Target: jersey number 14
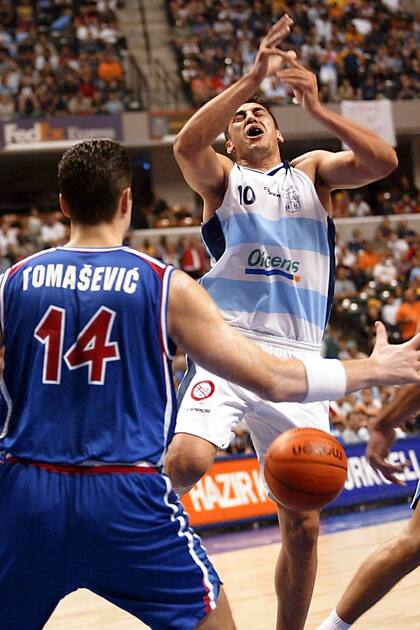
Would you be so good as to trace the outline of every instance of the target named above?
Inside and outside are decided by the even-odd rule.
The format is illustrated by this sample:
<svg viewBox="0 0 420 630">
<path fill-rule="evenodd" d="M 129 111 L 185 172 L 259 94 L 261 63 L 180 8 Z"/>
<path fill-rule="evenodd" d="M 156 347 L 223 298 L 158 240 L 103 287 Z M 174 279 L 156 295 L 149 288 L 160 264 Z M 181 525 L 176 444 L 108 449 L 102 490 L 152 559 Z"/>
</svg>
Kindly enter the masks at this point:
<svg viewBox="0 0 420 630">
<path fill-rule="evenodd" d="M 120 360 L 119 343 L 109 341 L 116 313 L 104 306 L 100 307 L 80 332 L 75 341 L 65 353 L 63 348 L 66 316 L 65 309 L 51 305 L 47 310 L 34 331 L 35 338 L 45 346 L 44 354 L 42 382 L 46 384 L 60 384 L 63 359 L 68 369 L 74 370 L 84 366 L 88 367 L 88 384 L 103 385 L 105 381 L 107 361 Z"/>
</svg>

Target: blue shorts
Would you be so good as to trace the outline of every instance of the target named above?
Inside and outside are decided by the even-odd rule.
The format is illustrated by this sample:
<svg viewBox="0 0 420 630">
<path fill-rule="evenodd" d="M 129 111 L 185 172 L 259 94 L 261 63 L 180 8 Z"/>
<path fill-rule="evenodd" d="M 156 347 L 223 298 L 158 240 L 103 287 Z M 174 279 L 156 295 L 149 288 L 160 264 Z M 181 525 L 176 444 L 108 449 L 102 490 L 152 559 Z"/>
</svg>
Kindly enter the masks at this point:
<svg viewBox="0 0 420 630">
<path fill-rule="evenodd" d="M 158 472 L 141 474 L 130 467 L 131 472 L 91 471 L 54 471 L 31 464 L 5 463 L 0 466 L 0 556 L 1 630 L 37 630 L 43 627 L 60 600 L 69 593 L 79 588 L 89 589 L 137 617 L 154 630 L 191 630 L 216 606 L 220 585 L 220 580 L 197 536 L 189 526 L 188 517 L 173 491 L 168 478 Z"/>
</svg>

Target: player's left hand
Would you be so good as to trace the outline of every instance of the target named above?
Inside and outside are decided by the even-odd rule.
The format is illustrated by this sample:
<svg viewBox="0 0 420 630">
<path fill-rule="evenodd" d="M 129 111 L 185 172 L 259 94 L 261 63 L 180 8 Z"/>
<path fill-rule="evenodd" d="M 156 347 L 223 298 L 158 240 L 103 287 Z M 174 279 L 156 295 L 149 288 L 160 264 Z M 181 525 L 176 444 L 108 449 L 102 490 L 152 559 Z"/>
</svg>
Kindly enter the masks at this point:
<svg viewBox="0 0 420 630">
<path fill-rule="evenodd" d="M 282 56 L 287 67 L 276 73 L 277 77 L 286 85 L 290 86 L 297 101 L 304 109 L 310 113 L 314 113 L 320 105 L 316 75 L 305 67 L 294 58 L 289 55 L 285 52 L 279 50 L 279 54 Z"/>
<path fill-rule="evenodd" d="M 369 428 L 370 438 L 366 450 L 366 456 L 371 466 L 380 472 L 386 479 L 395 484 L 403 486 L 406 485 L 404 481 L 396 477 L 396 473 L 402 473 L 404 468 L 402 465 L 393 465 L 386 461 L 389 454 L 390 450 L 396 439 L 396 433 L 395 429 L 391 427 L 375 427 L 375 422 L 373 419 L 372 424 Z"/>
</svg>

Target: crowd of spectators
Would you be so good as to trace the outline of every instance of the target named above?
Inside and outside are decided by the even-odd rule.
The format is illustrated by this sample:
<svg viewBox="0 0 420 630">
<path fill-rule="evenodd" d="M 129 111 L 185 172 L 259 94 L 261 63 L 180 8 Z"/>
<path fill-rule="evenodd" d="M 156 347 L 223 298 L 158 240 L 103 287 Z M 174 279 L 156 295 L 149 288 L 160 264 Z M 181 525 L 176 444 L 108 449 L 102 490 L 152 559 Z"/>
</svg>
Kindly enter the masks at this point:
<svg viewBox="0 0 420 630">
<path fill-rule="evenodd" d="M 413 214 L 420 213 L 420 192 L 410 178 L 402 174 L 399 179 L 387 186 L 382 182 L 376 187 L 372 185 L 364 190 L 351 191 L 339 190 L 334 192 L 332 196 L 333 214 L 335 218 L 361 218 L 371 216 L 382 216 L 404 214 Z M 140 220 L 141 228 L 161 228 L 199 226 L 201 211 L 198 207 L 193 209 L 185 205 L 179 204 L 172 204 L 155 191 L 153 199 L 148 207 L 142 208 Z"/>
<path fill-rule="evenodd" d="M 330 323 L 324 338 L 323 355 L 330 358 L 349 359 L 365 357 L 371 352 L 374 338 L 374 322 L 379 319 L 386 324 L 392 342 L 399 343 L 412 337 L 420 320 L 420 233 L 408 227 L 404 220 L 394 225 L 385 216 L 373 235 L 366 237 L 358 227 L 347 241 L 337 238 L 336 253 L 337 268 L 334 306 Z M 0 273 L 19 260 L 44 248 L 63 244 L 69 240 L 69 224 L 58 212 L 41 213 L 35 206 L 27 215 L 10 214 L 0 217 Z M 347 443 L 366 440 L 369 420 L 393 395 L 395 388 L 372 388 L 331 403 L 331 422 L 334 434 Z M 200 238 L 195 235 L 174 237 L 161 236 L 156 240 L 140 237 L 134 232 L 128 232 L 126 244 L 184 270 L 194 279 L 198 279 L 209 269 L 210 261 Z M 252 452 L 252 445 L 244 422 L 235 428 L 235 437 L 227 452 L 236 454 Z M 185 369 L 185 358 L 181 351 L 174 362 L 174 376 L 178 384 Z"/>
<path fill-rule="evenodd" d="M 420 94 L 419 21 L 415 16 L 400 9 L 398 0 L 216 0 L 167 0 L 168 14 L 172 27 L 172 43 L 177 55 L 181 74 L 186 90 L 194 105 L 200 106 L 232 83 L 251 67 L 260 41 L 272 23 L 286 11 L 294 20 L 294 27 L 283 47 L 296 51 L 303 63 L 317 74 L 319 81 L 320 97 L 323 102 L 340 101 L 344 99 L 415 99 Z M 262 87 L 268 100 L 280 104 L 293 103 L 291 91 L 274 77 L 264 80 Z"/>
<path fill-rule="evenodd" d="M 102 113 L 117 113 L 130 108 L 133 100 L 127 87 L 125 72 L 126 45 L 118 24 L 116 9 L 120 4 L 119 0 L 0 0 L 0 120 L 8 120 L 16 115 L 23 116 L 68 115 Z"/>
<path fill-rule="evenodd" d="M 140 228 L 162 228 L 198 226 L 201 222 L 201 211 L 197 208 L 192 208 L 184 204 L 171 204 L 157 192 L 154 192 L 152 201 L 147 207 L 143 207 L 139 212 L 138 223 Z"/>
<path fill-rule="evenodd" d="M 335 191 L 332 196 L 333 210 L 334 217 L 338 218 L 349 217 L 361 218 L 371 215 L 378 215 L 383 216 L 397 214 L 405 214 L 420 213 L 420 192 L 410 178 L 405 175 L 401 175 L 398 180 L 396 180 L 388 186 L 384 187 L 384 182 L 369 187 L 365 193 L 361 190 L 353 192 L 343 190 Z"/>
</svg>

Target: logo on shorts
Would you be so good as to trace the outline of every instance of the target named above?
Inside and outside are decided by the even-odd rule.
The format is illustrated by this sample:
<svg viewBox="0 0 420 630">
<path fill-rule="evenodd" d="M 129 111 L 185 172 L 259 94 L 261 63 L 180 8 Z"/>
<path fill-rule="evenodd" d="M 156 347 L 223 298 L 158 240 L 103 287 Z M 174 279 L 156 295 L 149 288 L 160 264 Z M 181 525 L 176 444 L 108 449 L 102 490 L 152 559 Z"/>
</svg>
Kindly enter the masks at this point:
<svg viewBox="0 0 420 630">
<path fill-rule="evenodd" d="M 191 396 L 194 400 L 199 401 L 204 400 L 208 398 L 213 394 L 215 390 L 215 386 L 213 382 L 209 380 L 204 380 L 206 381 L 201 381 L 195 384 L 191 392 Z"/>
</svg>

